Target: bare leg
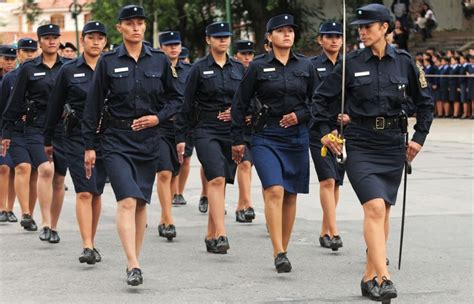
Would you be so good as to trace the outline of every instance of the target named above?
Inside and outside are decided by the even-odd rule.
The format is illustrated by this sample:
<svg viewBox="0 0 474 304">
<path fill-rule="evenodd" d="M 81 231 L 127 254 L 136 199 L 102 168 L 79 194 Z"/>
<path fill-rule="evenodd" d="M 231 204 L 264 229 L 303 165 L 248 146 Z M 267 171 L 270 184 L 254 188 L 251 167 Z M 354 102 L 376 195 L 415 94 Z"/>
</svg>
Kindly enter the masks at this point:
<svg viewBox="0 0 474 304">
<path fill-rule="evenodd" d="M 0 168 L 0 211 L 6 211 L 7 209 L 7 201 L 9 184 L 10 168 L 6 165 L 1 165 Z"/>
<path fill-rule="evenodd" d="M 139 268 L 138 255 L 137 257 L 136 231 L 137 233 L 136 224 L 136 220 L 137 200 L 134 198 L 126 198 L 118 202 L 117 215 L 116 219 L 118 232 L 122 245 L 126 255 L 128 264 L 127 266 L 130 271 L 133 268 Z"/>
<path fill-rule="evenodd" d="M 140 254 L 144 238 L 146 228 L 147 218 L 147 214 L 146 203 L 142 201 L 138 200 L 136 210 L 135 220 L 136 232 L 135 238 L 136 242 L 136 253 L 137 259 L 140 255 Z"/>
<path fill-rule="evenodd" d="M 27 163 L 20 163 L 15 168 L 15 179 L 14 184 L 15 190 L 17 194 L 22 214 L 27 214 L 32 215 L 33 211 L 30 208 L 29 201 L 30 189 L 29 185 L 30 181 L 30 174 L 32 174 L 31 169 L 31 164 Z"/>
<path fill-rule="evenodd" d="M 61 211 L 64 199 L 65 192 L 64 185 L 65 176 L 60 175 L 55 172 L 53 180 L 53 193 L 51 209 L 51 230 L 57 230 L 57 225 Z"/>
<path fill-rule="evenodd" d="M 263 190 L 264 201 L 265 203 L 265 214 L 267 226 L 269 231 L 273 247 L 274 258 L 278 253 L 286 251 L 283 245 L 283 216 L 282 214 L 283 210 L 283 206 L 284 190 L 282 186 L 271 186 Z"/>
<path fill-rule="evenodd" d="M 288 249 L 288 245 L 291 237 L 292 229 L 294 224 L 296 213 L 296 206 L 297 194 L 285 192 L 283 200 L 282 217 L 282 240 L 283 250 L 286 252 Z"/>
<path fill-rule="evenodd" d="M 215 228 L 215 232 L 216 236 L 226 236 L 226 232 L 224 223 L 225 217 L 225 177 L 218 177 L 208 182 L 208 192 L 209 210 Z M 210 232 L 208 231 L 208 236 Z"/>
<path fill-rule="evenodd" d="M 183 164 L 181 166 L 179 174 L 176 179 L 177 189 L 175 190 L 176 194 L 183 194 L 184 192 L 185 186 L 190 173 L 190 169 L 191 157 L 185 157 L 184 160 Z"/>
<path fill-rule="evenodd" d="M 157 190 L 160 203 L 161 207 L 161 211 L 160 224 L 164 223 L 165 225 L 169 225 L 174 224 L 172 214 L 172 202 L 171 189 L 172 171 L 162 171 L 157 174 Z"/>
<path fill-rule="evenodd" d="M 455 101 L 454 103 L 454 107 L 453 116 L 455 117 L 459 117 L 460 113 L 460 105 L 459 101 Z"/>
<path fill-rule="evenodd" d="M 201 195 L 201 197 L 207 197 L 208 195 L 208 182 L 206 178 L 204 172 L 204 170 L 201 165 L 200 173 L 202 186 Z"/>
<path fill-rule="evenodd" d="M 36 169 L 32 169 L 31 172 L 29 183 L 29 209 L 31 213 L 31 215 L 33 214 L 37 199 L 37 189 L 38 173 Z"/>
<path fill-rule="evenodd" d="M 450 103 L 445 101 L 444 104 L 444 113 L 445 117 L 451 116 L 449 115 L 451 114 L 450 107 Z"/>
<path fill-rule="evenodd" d="M 101 209 L 101 197 L 100 195 L 98 196 L 94 196 L 92 202 L 92 231 L 91 238 L 93 246 L 95 247 L 95 238 L 99 221 L 100 217 Z"/>
<path fill-rule="evenodd" d="M 446 114 L 443 113 L 443 102 L 441 100 L 437 100 L 439 101 L 436 101 L 436 106 L 438 117 L 442 117 Z"/>
<path fill-rule="evenodd" d="M 8 188 L 7 208 L 7 211 L 12 211 L 16 197 L 15 187 L 14 186 L 15 172 L 14 170 L 10 170 Z"/>
<path fill-rule="evenodd" d="M 92 205 L 93 197 L 92 193 L 86 192 L 76 193 L 76 215 L 78 223 L 83 244 L 83 248 L 94 248 L 92 232 L 93 220 L 93 210 Z"/>
<path fill-rule="evenodd" d="M 242 210 L 251 207 L 251 183 L 252 167 L 250 161 L 244 161 L 238 165 L 237 170 L 237 178 L 239 189 L 239 198 L 237 208 L 237 210 Z"/>
<path fill-rule="evenodd" d="M 339 235 L 336 223 L 336 211 L 335 188 L 336 188 L 334 179 L 328 179 L 320 182 L 320 198 L 321 204 L 323 211 L 323 228 L 327 228 L 321 231 L 321 236 L 327 234 L 331 237 L 335 235 Z"/>
<path fill-rule="evenodd" d="M 51 214 L 52 192 L 52 184 L 54 172 L 54 164 L 47 161 L 38 166 L 38 180 L 37 184 L 38 196 L 41 209 L 42 219 L 42 227 L 51 227 Z"/>
</svg>

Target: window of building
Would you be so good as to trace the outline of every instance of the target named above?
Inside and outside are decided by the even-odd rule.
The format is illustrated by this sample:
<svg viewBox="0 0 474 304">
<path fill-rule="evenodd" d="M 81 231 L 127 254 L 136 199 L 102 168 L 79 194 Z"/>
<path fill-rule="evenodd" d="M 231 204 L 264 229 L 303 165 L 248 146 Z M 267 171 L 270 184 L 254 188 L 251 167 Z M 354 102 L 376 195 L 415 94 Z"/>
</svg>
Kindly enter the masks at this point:
<svg viewBox="0 0 474 304">
<path fill-rule="evenodd" d="M 64 15 L 60 14 L 55 14 L 51 16 L 50 21 L 53 24 L 59 25 L 60 29 L 64 29 L 65 25 L 65 20 Z"/>
</svg>

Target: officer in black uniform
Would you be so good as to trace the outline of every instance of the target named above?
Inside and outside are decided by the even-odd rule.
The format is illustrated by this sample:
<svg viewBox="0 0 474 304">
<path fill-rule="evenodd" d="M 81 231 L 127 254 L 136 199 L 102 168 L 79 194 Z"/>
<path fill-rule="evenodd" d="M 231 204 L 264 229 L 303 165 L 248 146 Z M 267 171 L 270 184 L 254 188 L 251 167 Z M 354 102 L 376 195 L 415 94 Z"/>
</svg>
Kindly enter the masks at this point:
<svg viewBox="0 0 474 304">
<path fill-rule="evenodd" d="M 82 263 L 94 264 L 101 261 L 101 255 L 95 247 L 94 241 L 101 210 L 101 196 L 105 184 L 106 172 L 100 155 L 99 142 L 95 143 L 97 157 L 91 178 L 86 178 L 83 161 L 84 157 L 84 143 L 80 129 L 86 98 L 92 83 L 93 73 L 103 49 L 107 42 L 105 25 L 97 21 L 91 21 L 84 26 L 80 40 L 84 48 L 84 54 L 64 65 L 59 72 L 57 81 L 55 85 L 49 102 L 45 135 L 45 149 L 49 150 L 53 149 L 52 142 L 56 127 L 65 113 L 65 117 L 61 124 L 65 131 L 63 142 L 67 163 L 74 184 L 76 195 L 76 213 L 83 244 L 83 251 L 78 259 Z"/>
<path fill-rule="evenodd" d="M 179 60 L 184 61 L 182 62 L 186 63 L 190 64 L 189 51 L 189 49 L 187 47 L 183 46 L 182 45 L 181 52 L 179 55 Z"/>
<path fill-rule="evenodd" d="M 251 128 L 250 124 L 255 107 L 251 107 L 247 116 L 246 117 L 246 122 L 247 124 L 244 129 L 244 137 L 246 148 L 244 157 L 237 167 L 237 179 L 239 187 L 239 197 L 235 215 L 236 213 L 236 221 L 242 223 L 251 223 L 255 218 L 255 212 L 251 202 L 251 191 L 252 163 L 253 163 L 250 149 L 251 145 Z M 254 42 L 247 40 L 239 40 L 235 42 L 234 50 L 235 50 L 234 58 L 242 63 L 246 69 L 249 65 L 253 61 L 255 54 L 254 46 L 255 46 Z M 253 100 L 251 105 L 255 106 L 255 101 Z"/>
<path fill-rule="evenodd" d="M 171 210 L 172 204 L 173 184 L 180 170 L 180 166 L 176 149 L 174 127 L 175 115 L 181 105 L 173 104 L 168 104 L 169 100 L 163 100 L 161 107 L 173 107 L 170 119 L 159 124 L 160 135 L 160 153 L 157 177 L 157 191 L 161 206 L 161 215 L 158 230 L 160 236 L 172 240 L 176 235 L 176 230 Z M 191 66 L 180 61 L 178 57 L 181 51 L 181 42 L 180 33 L 176 31 L 168 31 L 160 34 L 159 39 L 161 49 L 167 56 L 171 63 L 173 73 L 176 84 L 183 94 L 187 74 Z M 175 199 L 175 204 L 186 204 L 180 198 L 179 202 Z"/>
<path fill-rule="evenodd" d="M 159 138 L 158 124 L 168 121 L 174 114 L 173 106 L 160 108 L 160 100 L 166 100 L 169 105 L 181 104 L 182 96 L 177 88 L 169 61 L 165 54 L 142 43 L 146 29 L 144 8 L 134 5 L 127 5 L 122 8 L 119 14 L 117 28 L 123 39 L 123 43 L 112 51 L 103 55 L 96 67 L 84 110 L 83 119 L 81 126 L 86 150 L 85 155 L 86 177 L 90 179 L 96 161 L 95 142 L 99 125 L 102 131 L 100 142 L 104 164 L 117 201 L 117 227 L 128 262 L 127 267 L 127 284 L 134 286 L 144 283 L 138 259 L 142 245 L 146 224 L 146 204 L 150 203 L 156 173 L 158 168 L 159 148 Z M 107 110 L 103 111 L 105 98 Z"/>
<path fill-rule="evenodd" d="M 405 160 L 412 161 L 421 149 L 429 130 L 433 117 L 433 101 L 421 67 L 417 67 L 408 53 L 388 45 L 384 36 L 394 28 L 389 9 L 379 4 L 370 4 L 356 10 L 356 20 L 351 24 L 358 25 L 360 37 L 366 48 L 352 52 L 347 56 L 344 88 L 347 100 L 347 113 L 352 120 L 344 132 L 346 141 L 347 159 L 345 165 L 349 179 L 363 207 L 365 217 L 364 222 L 364 236 L 368 250 L 368 260 L 361 284 L 362 295 L 375 300 L 387 300 L 397 296 L 397 291 L 390 277 L 386 263 L 386 245 L 390 208 L 396 201 L 397 193 L 401 180 Z M 336 102 L 341 92 L 342 66 L 341 61 L 317 89 L 313 98 L 314 105 L 313 112 L 322 134 L 326 134 L 320 141 L 338 155 L 342 154 L 342 144 L 328 136 L 331 132 L 331 121 L 336 113 L 332 113 L 330 104 Z M 410 142 L 405 143 L 404 137 L 406 116 L 401 115 L 403 103 L 409 96 L 417 107 L 415 132 Z"/>
<path fill-rule="evenodd" d="M 60 240 L 56 227 L 61 209 L 64 195 L 64 179 L 67 169 L 61 147 L 61 129 L 57 128 L 57 143 L 54 156 L 45 154 L 43 131 L 46 118 L 46 107 L 59 70 L 65 61 L 57 53 L 59 45 L 60 30 L 58 26 L 53 24 L 47 24 L 38 27 L 37 32 L 40 46 L 42 50 L 42 55 L 23 64 L 19 70 L 11 95 L 11 99 L 4 113 L 4 122 L 3 131 L 5 147 L 8 147 L 12 131 L 22 118 L 26 111 L 26 125 L 24 130 L 28 151 L 33 165 L 38 171 L 38 194 L 42 215 L 42 230 L 40 234 L 40 240 L 58 244 Z M 22 220 L 22 226 L 27 227 L 31 225 L 31 216 L 26 213 Z M 54 167 L 52 162 L 54 159 Z"/>
<path fill-rule="evenodd" d="M 225 183 L 234 183 L 236 165 L 232 160 L 230 135 L 231 119 L 230 115 L 233 96 L 243 76 L 244 68 L 242 64 L 228 56 L 227 52 L 230 45 L 230 25 L 225 22 L 216 22 L 206 26 L 206 41 L 210 48 L 210 53 L 195 63 L 190 70 L 186 83 L 183 107 L 176 120 L 176 138 L 178 155 L 181 162 L 184 154 L 186 134 L 194 127 L 194 138 L 197 155 L 202 165 L 208 183 L 209 215 L 208 229 L 205 241 L 208 252 L 219 253 L 227 253 L 229 246 L 224 223 L 225 213 Z"/>
<path fill-rule="evenodd" d="M 5 157 L 0 155 L 0 222 L 17 222 L 17 219 L 12 210 L 15 198 L 14 189 L 14 174 L 11 168 L 14 168 L 9 153 L 6 153 Z M 16 65 L 16 59 L 17 51 L 15 46 L 6 46 L 0 47 L 0 60 L 2 60 L 3 73 L 6 74 L 15 69 Z M 0 102 L 0 113 L 2 113 L 6 105 L 6 101 L 4 102 Z M 0 78 L 0 92 L 1 90 L 3 81 Z M 1 124 L 1 117 L 0 122 Z"/>
<path fill-rule="evenodd" d="M 37 173 L 36 169 L 31 167 L 32 162 L 27 148 L 24 130 L 24 121 L 20 119 L 15 122 L 10 138 L 11 144 L 9 148 L 5 158 L 11 160 L 11 166 L 15 171 L 14 175 L 15 181 L 15 189 L 21 209 L 22 214 L 29 218 L 33 213 L 36 201 L 36 191 Z M 17 44 L 17 57 L 20 64 L 37 56 L 37 42 L 30 38 L 21 38 Z M 6 74 L 1 85 L 0 102 L 1 113 L 3 113 L 9 100 L 19 69 L 18 68 Z M 36 231 L 37 227 L 36 222 L 31 218 L 27 225 L 23 225 L 24 229 L 28 231 Z M 7 213 L 8 218 L 14 215 L 12 211 Z M 2 119 L 2 129 L 4 124 Z"/>
<path fill-rule="evenodd" d="M 310 133 L 310 148 L 312 157 L 320 185 L 320 199 L 323 212 L 322 226 L 319 238 L 319 242 L 322 247 L 337 250 L 343 245 L 338 230 L 336 222 L 336 209 L 339 198 L 339 186 L 343 185 L 344 173 L 344 167 L 337 162 L 335 155 L 330 152 L 324 157 L 321 156 L 321 151 L 322 145 L 320 140 L 323 135 L 319 131 L 319 126 L 314 124 Z M 340 52 L 342 45 L 342 24 L 334 21 L 327 21 L 320 24 L 317 41 L 323 51 L 320 56 L 313 57 L 311 60 L 316 71 L 316 87 L 331 73 L 335 65 L 340 59 Z M 337 115 L 331 120 L 331 130 L 337 130 Z M 334 102 L 332 112 L 340 113 L 340 103 Z"/>
<path fill-rule="evenodd" d="M 233 157 L 238 164 L 242 161 L 245 151 L 244 131 L 245 121 L 253 96 L 260 101 L 262 108 L 256 115 L 251 141 L 253 162 L 262 183 L 265 205 L 265 214 L 273 248 L 274 263 L 278 273 L 291 272 L 292 266 L 286 254 L 295 218 L 297 193 L 309 193 L 309 137 L 307 124 L 310 120 L 310 103 L 315 83 L 315 72 L 310 60 L 292 51 L 295 34 L 294 30 L 295 26 L 293 15 L 283 14 L 271 18 L 267 23 L 268 40 L 272 43 L 272 52 L 258 58 L 251 63 L 234 98 L 232 106 L 233 132 Z"/>
</svg>

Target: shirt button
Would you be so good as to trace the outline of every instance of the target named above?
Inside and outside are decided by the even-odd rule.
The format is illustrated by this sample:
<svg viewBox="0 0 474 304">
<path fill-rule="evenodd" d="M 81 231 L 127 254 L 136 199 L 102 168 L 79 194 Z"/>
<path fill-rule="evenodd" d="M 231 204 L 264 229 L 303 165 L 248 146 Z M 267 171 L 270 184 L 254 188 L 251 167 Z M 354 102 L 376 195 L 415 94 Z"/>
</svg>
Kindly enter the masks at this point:
<svg viewBox="0 0 474 304">
<path fill-rule="evenodd" d="M 136 83 L 139 83 L 139 80 L 136 80 Z"/>
</svg>

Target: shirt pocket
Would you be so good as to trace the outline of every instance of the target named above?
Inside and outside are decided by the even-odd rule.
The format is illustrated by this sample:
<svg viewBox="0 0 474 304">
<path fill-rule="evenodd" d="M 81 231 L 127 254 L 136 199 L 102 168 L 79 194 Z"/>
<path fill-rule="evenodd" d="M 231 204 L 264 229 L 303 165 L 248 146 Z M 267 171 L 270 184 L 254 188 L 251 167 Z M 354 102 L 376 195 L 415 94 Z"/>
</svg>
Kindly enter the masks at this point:
<svg viewBox="0 0 474 304">
<path fill-rule="evenodd" d="M 390 75 L 389 77 L 389 81 L 388 92 L 389 92 L 395 96 L 399 97 L 404 99 L 406 97 L 405 94 L 406 90 L 408 90 L 408 86 L 409 82 L 407 77 L 403 77 L 394 75 Z"/>
<path fill-rule="evenodd" d="M 89 89 L 89 84 L 90 84 L 85 77 L 80 77 L 82 78 L 75 78 L 71 79 L 70 84 L 70 88 L 68 94 L 69 95 L 71 95 L 74 99 L 78 99 L 85 100 L 87 97 L 87 93 Z"/>
<path fill-rule="evenodd" d="M 375 95 L 373 91 L 372 86 L 373 79 L 370 77 L 357 77 L 353 79 L 353 80 L 348 86 L 353 100 L 357 103 L 365 102 L 370 101 L 373 97 Z"/>
<path fill-rule="evenodd" d="M 37 95 L 42 93 L 48 90 L 48 87 L 45 81 L 46 81 L 46 74 L 42 74 L 40 75 L 30 75 L 28 78 L 29 83 L 28 87 L 28 91 L 29 95 Z"/>
<path fill-rule="evenodd" d="M 201 73 L 201 85 L 199 89 L 199 90 L 205 94 L 216 94 L 214 93 L 218 90 L 217 79 L 217 75 L 215 72 L 211 74 L 205 74 Z"/>
<path fill-rule="evenodd" d="M 293 72 L 296 82 L 296 84 L 295 89 L 296 87 L 299 91 L 297 92 L 299 93 L 305 94 L 306 93 L 310 75 L 308 71 L 298 71 L 298 70 Z"/>
<path fill-rule="evenodd" d="M 161 71 L 155 71 L 151 70 L 149 71 L 144 71 L 144 86 L 146 91 L 150 93 L 153 92 L 161 92 L 163 91 L 162 86 L 161 75 L 162 77 Z"/>
<path fill-rule="evenodd" d="M 237 90 L 240 83 L 243 77 L 244 76 L 237 73 L 231 73 L 230 77 L 232 85 L 232 89 L 234 93 Z"/>
<path fill-rule="evenodd" d="M 113 73 L 110 75 L 110 79 L 111 91 L 113 94 L 127 94 L 132 90 L 133 86 L 133 80 L 131 76 L 129 71 L 118 73 Z"/>
</svg>

